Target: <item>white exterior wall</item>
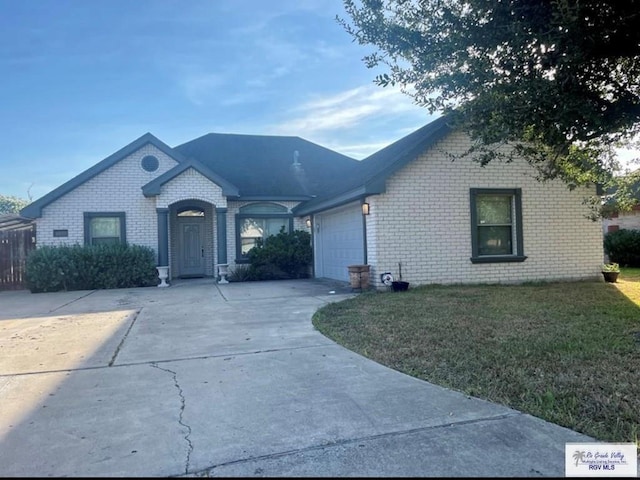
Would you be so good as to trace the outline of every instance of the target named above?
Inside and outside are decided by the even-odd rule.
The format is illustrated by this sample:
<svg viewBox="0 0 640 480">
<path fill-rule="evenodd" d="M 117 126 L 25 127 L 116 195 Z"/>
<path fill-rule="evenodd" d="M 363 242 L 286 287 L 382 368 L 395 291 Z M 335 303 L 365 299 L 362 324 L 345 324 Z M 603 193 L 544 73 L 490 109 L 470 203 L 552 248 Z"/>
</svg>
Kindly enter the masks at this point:
<svg viewBox="0 0 640 480">
<path fill-rule="evenodd" d="M 193 168 L 188 168 L 178 176 L 169 181 L 161 187 L 161 193 L 157 198 L 157 202 L 156 206 L 159 208 L 166 208 L 172 204 L 182 200 L 200 200 L 214 204 L 217 208 L 226 208 L 227 204 L 226 197 L 223 196 L 221 187 L 212 182 Z"/>
<path fill-rule="evenodd" d="M 571 191 L 560 181 L 536 182 L 534 169 L 524 161 L 509 163 L 493 162 L 484 168 L 470 159 L 450 161 L 445 152 L 460 154 L 469 147 L 468 137 L 461 133 L 453 133 L 389 178 L 385 194 L 367 197 L 372 210 L 367 219 L 368 262 L 371 266 L 371 284 L 383 288 L 379 274 L 389 271 L 398 279 L 398 262 L 402 262 L 403 279 L 414 285 L 434 283 L 499 283 L 559 279 L 597 278 L 603 258 L 601 222 L 594 222 L 586 218 L 588 207 L 582 204 L 583 197 L 596 193 L 594 188 Z M 470 215 L 470 188 L 522 189 L 522 209 L 524 254 L 528 257 L 524 262 L 472 264 L 470 260 L 472 253 Z"/>
<path fill-rule="evenodd" d="M 126 212 L 126 238 L 128 243 L 147 246 L 157 250 L 157 219 L 155 198 L 147 198 L 143 196 L 141 187 L 175 166 L 176 162 L 150 143 L 43 208 L 42 215 L 37 221 L 37 245 L 84 244 L 84 212 Z M 159 159 L 159 168 L 154 172 L 147 172 L 140 166 L 140 160 L 147 155 L 153 155 Z M 68 237 L 53 237 L 53 229 L 68 229 Z"/>
</svg>

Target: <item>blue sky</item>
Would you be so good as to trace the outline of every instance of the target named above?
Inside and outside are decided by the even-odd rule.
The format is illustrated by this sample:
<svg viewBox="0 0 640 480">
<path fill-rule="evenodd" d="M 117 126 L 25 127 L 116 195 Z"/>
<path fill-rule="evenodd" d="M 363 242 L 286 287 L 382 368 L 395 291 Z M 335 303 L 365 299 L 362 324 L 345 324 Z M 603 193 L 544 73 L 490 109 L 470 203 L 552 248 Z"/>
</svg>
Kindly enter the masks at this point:
<svg viewBox="0 0 640 480">
<path fill-rule="evenodd" d="M 173 147 L 210 132 L 299 136 L 360 160 L 435 118 L 397 89 L 376 87 L 372 80 L 379 71 L 367 69 L 361 58 L 374 49 L 356 44 L 334 18 L 345 15 L 342 0 L 0 0 L 0 194 L 36 199 L 148 132 Z"/>
<path fill-rule="evenodd" d="M 335 19 L 336 15 L 345 16 L 342 0 L 0 0 L 0 164 L 0 194 L 36 199 L 149 131 L 172 147 L 211 132 L 299 136 L 355 158 L 360 159 L 434 119 L 398 90 L 378 87 L 372 83 L 377 71 L 366 68 L 361 58 L 373 49 L 356 44 Z"/>
</svg>

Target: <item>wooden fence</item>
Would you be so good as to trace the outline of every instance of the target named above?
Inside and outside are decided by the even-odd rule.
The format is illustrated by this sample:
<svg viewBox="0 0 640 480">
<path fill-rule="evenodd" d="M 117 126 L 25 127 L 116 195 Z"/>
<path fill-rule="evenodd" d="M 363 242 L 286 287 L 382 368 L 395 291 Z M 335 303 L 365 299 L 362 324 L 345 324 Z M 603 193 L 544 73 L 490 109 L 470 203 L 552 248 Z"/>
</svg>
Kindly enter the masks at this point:
<svg viewBox="0 0 640 480">
<path fill-rule="evenodd" d="M 26 284 L 25 271 L 27 254 L 35 249 L 35 225 L 30 225 L 24 228 L 7 230 L 0 230 L 0 290 L 7 290 L 26 289 Z"/>
</svg>

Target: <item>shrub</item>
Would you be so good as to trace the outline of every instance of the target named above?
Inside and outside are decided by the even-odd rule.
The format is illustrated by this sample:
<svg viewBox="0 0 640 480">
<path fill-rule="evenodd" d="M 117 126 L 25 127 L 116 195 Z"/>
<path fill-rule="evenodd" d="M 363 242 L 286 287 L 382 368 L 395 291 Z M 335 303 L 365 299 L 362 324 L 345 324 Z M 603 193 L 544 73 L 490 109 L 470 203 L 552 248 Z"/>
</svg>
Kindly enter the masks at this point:
<svg viewBox="0 0 640 480">
<path fill-rule="evenodd" d="M 301 230 L 286 233 L 283 228 L 279 234 L 270 236 L 247 253 L 251 266 L 251 275 L 255 280 L 295 279 L 309 277 L 309 267 L 312 261 L 311 237 L 309 233 Z"/>
<path fill-rule="evenodd" d="M 627 267 L 640 267 L 640 230 L 633 230 L 622 229 L 605 234 L 604 239 L 604 249 L 611 261 Z"/>
<path fill-rule="evenodd" d="M 251 267 L 249 264 L 239 264 L 229 270 L 228 280 L 232 282 L 239 282 L 255 280 Z"/>
<path fill-rule="evenodd" d="M 156 285 L 158 280 L 155 265 L 155 253 L 151 248 L 137 245 L 97 245 L 91 246 L 63 245 L 61 246 L 42 246 L 30 253 L 26 262 L 26 278 L 28 288 L 34 293 L 42 292 L 122 288 Z"/>
</svg>

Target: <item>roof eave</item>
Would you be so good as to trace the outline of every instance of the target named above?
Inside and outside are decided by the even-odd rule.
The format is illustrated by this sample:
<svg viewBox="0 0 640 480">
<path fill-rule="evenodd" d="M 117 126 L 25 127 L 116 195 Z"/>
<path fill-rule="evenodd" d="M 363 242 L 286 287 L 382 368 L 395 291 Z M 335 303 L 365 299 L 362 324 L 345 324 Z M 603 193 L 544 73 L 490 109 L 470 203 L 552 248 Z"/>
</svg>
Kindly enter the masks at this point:
<svg viewBox="0 0 640 480">
<path fill-rule="evenodd" d="M 180 153 L 175 151 L 150 133 L 146 133 L 129 144 L 50 192 L 21 210 L 21 215 L 28 218 L 38 218 L 42 216 L 42 209 L 48 205 L 104 171 L 149 143 L 156 147 L 179 163 L 187 160 Z"/>
<path fill-rule="evenodd" d="M 189 159 L 169 170 L 148 183 L 141 187 L 144 197 L 151 197 L 160 195 L 162 186 L 176 177 L 188 169 L 193 168 L 212 182 L 221 187 L 223 195 L 230 197 L 239 197 L 239 189 L 235 186 L 196 160 Z"/>
<path fill-rule="evenodd" d="M 364 185 L 348 191 L 341 194 L 329 197 L 323 200 L 313 201 L 310 205 L 309 202 L 298 205 L 291 211 L 298 217 L 309 215 L 332 208 L 335 208 L 354 201 L 365 198 L 366 196 L 384 192 L 377 189 L 372 189 L 371 186 Z"/>
</svg>

